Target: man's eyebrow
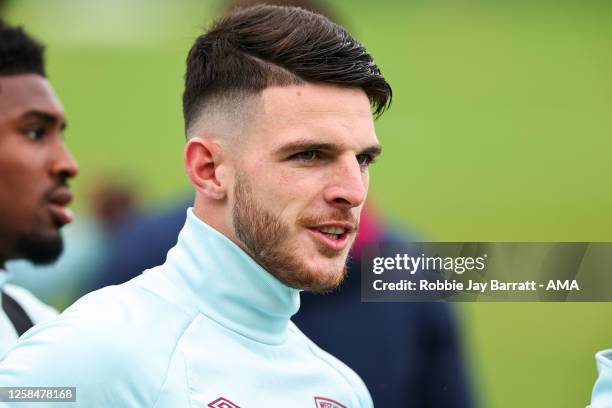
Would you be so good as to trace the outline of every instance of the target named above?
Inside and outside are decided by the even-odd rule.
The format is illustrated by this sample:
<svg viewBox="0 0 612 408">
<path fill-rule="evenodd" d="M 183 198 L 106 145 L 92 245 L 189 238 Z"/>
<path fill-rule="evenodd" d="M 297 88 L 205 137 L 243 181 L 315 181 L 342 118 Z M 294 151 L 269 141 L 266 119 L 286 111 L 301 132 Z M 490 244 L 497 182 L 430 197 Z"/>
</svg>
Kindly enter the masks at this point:
<svg viewBox="0 0 612 408">
<path fill-rule="evenodd" d="M 23 118 L 28 119 L 35 119 L 40 120 L 44 122 L 48 125 L 52 125 L 56 124 L 59 120 L 58 116 L 47 112 L 35 110 L 27 111 L 23 116 Z M 67 126 L 65 119 L 61 124 L 61 130 L 65 130 Z"/>
<path fill-rule="evenodd" d="M 282 145 L 277 150 L 276 148 L 275 154 L 281 156 L 301 151 L 318 150 L 329 150 L 327 151 L 339 150 L 340 148 L 337 144 L 331 143 L 326 143 L 309 140 L 299 140 Z"/>
<path fill-rule="evenodd" d="M 305 140 L 300 140 L 280 146 L 274 153 L 277 155 L 282 156 L 293 153 L 303 151 L 317 150 L 328 151 L 338 151 L 343 149 L 340 145 L 333 143 L 327 143 Z M 376 156 L 382 153 L 382 147 L 377 144 L 361 151 L 359 154 L 368 154 Z"/>
<path fill-rule="evenodd" d="M 382 154 L 382 146 L 380 145 L 374 145 L 376 146 L 372 146 L 365 149 L 360 153 L 358 154 L 368 154 L 372 156 L 372 157 L 376 157 Z"/>
</svg>

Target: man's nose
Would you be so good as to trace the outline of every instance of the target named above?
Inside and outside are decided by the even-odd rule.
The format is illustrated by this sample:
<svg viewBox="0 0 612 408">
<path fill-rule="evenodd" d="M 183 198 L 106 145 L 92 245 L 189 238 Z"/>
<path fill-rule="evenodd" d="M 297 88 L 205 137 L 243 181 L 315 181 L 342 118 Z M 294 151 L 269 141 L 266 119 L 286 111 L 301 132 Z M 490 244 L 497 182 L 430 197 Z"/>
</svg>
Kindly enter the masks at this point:
<svg viewBox="0 0 612 408">
<path fill-rule="evenodd" d="M 60 176 L 60 175 L 64 178 L 71 178 L 76 176 L 78 172 L 78 165 L 76 161 L 66 146 L 63 141 L 60 141 L 54 151 L 54 155 L 52 164 L 51 168 L 51 172 L 54 177 Z"/>
<path fill-rule="evenodd" d="M 324 192 L 324 199 L 333 206 L 339 208 L 350 208 L 360 206 L 365 200 L 367 193 L 367 186 L 368 180 L 361 167 L 355 157 L 349 157 L 340 161 L 333 167 L 330 182 Z"/>
</svg>

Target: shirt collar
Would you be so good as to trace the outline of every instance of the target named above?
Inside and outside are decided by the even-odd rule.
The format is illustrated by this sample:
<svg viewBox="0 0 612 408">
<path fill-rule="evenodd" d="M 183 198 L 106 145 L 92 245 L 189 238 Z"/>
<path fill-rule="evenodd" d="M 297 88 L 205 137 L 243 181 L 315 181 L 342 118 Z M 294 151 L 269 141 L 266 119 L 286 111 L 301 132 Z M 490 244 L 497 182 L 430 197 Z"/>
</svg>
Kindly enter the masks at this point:
<svg viewBox="0 0 612 408">
<path fill-rule="evenodd" d="M 239 247 L 222 234 L 199 219 L 189 207 L 185 224 L 179 235 L 177 245 L 169 251 L 166 263 L 168 276 L 182 293 L 188 293 L 202 313 L 224 326 L 243 335 L 264 343 L 273 344 L 281 343 L 286 339 L 289 320 L 298 310 L 300 305 L 299 290 L 286 286 L 264 269 Z"/>
</svg>

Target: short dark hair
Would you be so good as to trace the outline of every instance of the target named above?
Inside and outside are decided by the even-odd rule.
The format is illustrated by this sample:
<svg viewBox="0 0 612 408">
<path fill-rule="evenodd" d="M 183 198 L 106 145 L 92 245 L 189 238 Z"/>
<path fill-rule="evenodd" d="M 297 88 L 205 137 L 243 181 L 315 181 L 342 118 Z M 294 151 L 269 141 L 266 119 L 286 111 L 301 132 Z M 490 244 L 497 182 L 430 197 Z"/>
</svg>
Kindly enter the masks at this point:
<svg viewBox="0 0 612 408">
<path fill-rule="evenodd" d="M 243 95 L 256 94 L 268 87 L 308 83 L 324 83 L 363 89 L 372 104 L 376 116 L 380 115 L 390 106 L 392 90 L 372 58 L 363 45 L 358 42 L 343 28 L 321 15 L 296 7 L 259 5 L 238 10 L 217 20 L 208 32 L 198 37 L 188 54 L 183 97 L 183 111 L 186 130 L 194 123 L 203 106 L 213 97 L 230 94 Z"/>
<path fill-rule="evenodd" d="M 16 75 L 23 74 L 37 74 L 46 77 L 44 65 L 44 46 L 40 43 L 31 37 L 20 27 L 11 27 L 0 19 L 0 76 Z"/>
</svg>

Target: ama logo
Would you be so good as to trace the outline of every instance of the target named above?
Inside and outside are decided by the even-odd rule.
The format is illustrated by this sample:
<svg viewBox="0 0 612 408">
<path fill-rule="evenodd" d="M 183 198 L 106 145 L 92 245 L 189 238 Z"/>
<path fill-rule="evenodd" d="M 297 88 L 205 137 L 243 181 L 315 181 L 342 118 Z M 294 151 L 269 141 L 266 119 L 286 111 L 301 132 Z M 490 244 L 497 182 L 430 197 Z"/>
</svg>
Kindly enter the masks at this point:
<svg viewBox="0 0 612 408">
<path fill-rule="evenodd" d="M 581 290 L 576 280 L 569 281 L 571 280 L 549 280 L 549 281 L 546 287 L 547 291 L 551 290 L 556 291 L 564 290 L 566 291 L 577 290 Z"/>
<path fill-rule="evenodd" d="M 314 397 L 316 408 L 346 408 L 346 406 L 338 402 L 328 398 L 320 397 Z"/>
</svg>

